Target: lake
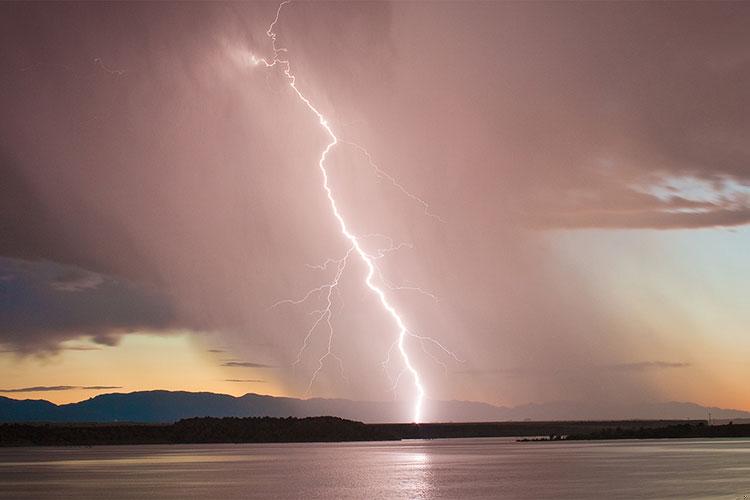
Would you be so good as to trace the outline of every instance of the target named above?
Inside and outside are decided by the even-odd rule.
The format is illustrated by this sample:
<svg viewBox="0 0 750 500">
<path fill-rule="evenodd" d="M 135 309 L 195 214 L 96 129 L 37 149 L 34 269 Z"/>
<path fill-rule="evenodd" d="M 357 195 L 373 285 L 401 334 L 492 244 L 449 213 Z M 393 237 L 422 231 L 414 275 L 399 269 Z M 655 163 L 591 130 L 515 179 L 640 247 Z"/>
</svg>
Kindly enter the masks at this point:
<svg viewBox="0 0 750 500">
<path fill-rule="evenodd" d="M 182 445 L 107 446 L 88 448 L 0 448 L 0 498 L 173 498 L 177 499 L 286 498 L 420 498 L 606 499 L 694 499 L 705 498 L 750 499 L 750 439 L 565 442 L 518 443 L 508 438 L 483 438 L 392 442 L 301 444 Z"/>
</svg>

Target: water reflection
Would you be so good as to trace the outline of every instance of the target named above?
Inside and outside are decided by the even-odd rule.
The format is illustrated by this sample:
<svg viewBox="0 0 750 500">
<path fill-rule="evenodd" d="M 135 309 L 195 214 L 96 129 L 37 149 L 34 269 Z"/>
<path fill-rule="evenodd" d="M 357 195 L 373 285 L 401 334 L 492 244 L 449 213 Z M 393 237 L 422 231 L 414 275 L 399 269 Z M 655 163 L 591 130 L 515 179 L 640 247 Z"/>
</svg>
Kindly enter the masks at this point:
<svg viewBox="0 0 750 500">
<path fill-rule="evenodd" d="M 750 493 L 747 455 L 750 451 L 750 440 L 565 443 L 522 443 L 501 439 L 474 439 L 369 443 L 258 445 L 135 446 L 82 448 L 46 448 L 0 449 L 0 498 L 105 498 L 118 499 L 143 498 L 205 499 L 262 498 L 387 498 L 434 499 L 438 498 L 597 499 L 604 497 L 617 499 L 706 498 L 741 498 Z"/>
<path fill-rule="evenodd" d="M 432 473 L 429 454 L 422 452 L 408 452 L 404 453 L 399 453 L 391 466 L 393 475 L 398 477 L 398 489 L 394 493 L 396 497 L 402 498 L 425 499 L 434 498 L 435 488 L 432 479 Z"/>
</svg>

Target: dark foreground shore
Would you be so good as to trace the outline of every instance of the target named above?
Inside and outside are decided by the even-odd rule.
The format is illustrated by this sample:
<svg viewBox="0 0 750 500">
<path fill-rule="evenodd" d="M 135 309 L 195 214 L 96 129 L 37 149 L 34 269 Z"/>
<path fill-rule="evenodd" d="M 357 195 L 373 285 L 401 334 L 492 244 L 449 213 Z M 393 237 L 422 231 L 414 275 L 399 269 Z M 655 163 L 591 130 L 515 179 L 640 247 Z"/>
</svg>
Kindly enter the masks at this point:
<svg viewBox="0 0 750 500">
<path fill-rule="evenodd" d="M 586 433 L 571 434 L 567 436 L 565 440 L 602 440 L 625 439 L 668 439 L 691 438 L 743 438 L 750 437 L 750 424 L 742 424 L 708 425 L 704 422 L 697 423 L 684 423 L 652 428 L 632 428 L 610 427 Z"/>
<path fill-rule="evenodd" d="M 20 424 L 14 423 L 0 424 L 0 446 L 81 446 L 104 445 L 159 444 L 317 442 L 370 441 L 414 439 L 459 438 L 489 437 L 564 436 L 570 439 L 609 439 L 675 437 L 724 437 L 721 428 L 730 427 L 732 437 L 750 436 L 750 425 L 720 426 L 709 426 L 697 421 L 539 422 L 393 424 L 368 424 L 332 417 L 292 418 L 253 417 L 245 418 L 207 418 L 186 419 L 170 424 Z"/>
</svg>

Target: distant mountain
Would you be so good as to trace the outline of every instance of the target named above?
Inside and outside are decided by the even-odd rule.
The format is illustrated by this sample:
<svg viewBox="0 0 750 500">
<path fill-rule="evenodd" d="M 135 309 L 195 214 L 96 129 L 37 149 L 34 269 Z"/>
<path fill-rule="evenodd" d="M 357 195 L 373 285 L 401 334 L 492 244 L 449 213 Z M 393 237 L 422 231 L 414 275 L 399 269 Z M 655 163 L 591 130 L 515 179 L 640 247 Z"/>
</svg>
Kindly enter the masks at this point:
<svg viewBox="0 0 750 500">
<path fill-rule="evenodd" d="M 640 419 L 679 420 L 679 419 L 706 420 L 710 411 L 713 419 L 721 420 L 744 419 L 750 418 L 750 412 L 740 410 L 705 407 L 694 403 L 682 402 L 643 403 L 634 405 L 612 403 L 580 402 L 552 402 L 539 404 L 529 404 L 513 408 L 510 413 L 510 419 L 515 420 L 599 420 Z"/>
<path fill-rule="evenodd" d="M 59 417 L 59 406 L 45 400 L 17 400 L 0 396 L 0 421 L 8 422 L 47 421 L 56 421 Z"/>
<path fill-rule="evenodd" d="M 367 422 L 401 422 L 409 419 L 410 408 L 407 402 L 373 402 L 338 399 L 299 399 L 250 394 L 239 397 L 205 392 L 142 391 L 142 392 L 104 394 L 81 402 L 61 405 L 42 400 L 17 400 L 0 396 L 0 422 L 142 422 L 146 423 L 169 422 L 192 417 L 262 416 L 285 417 L 289 416 L 300 417 L 329 415 Z M 494 406 L 484 403 L 460 401 L 426 401 L 424 420 L 438 422 L 587 420 L 652 419 L 706 419 L 709 411 L 714 419 L 750 419 L 750 412 L 706 407 L 690 403 L 673 402 L 626 405 L 571 402 L 556 402 L 524 405 L 512 408 Z"/>
</svg>

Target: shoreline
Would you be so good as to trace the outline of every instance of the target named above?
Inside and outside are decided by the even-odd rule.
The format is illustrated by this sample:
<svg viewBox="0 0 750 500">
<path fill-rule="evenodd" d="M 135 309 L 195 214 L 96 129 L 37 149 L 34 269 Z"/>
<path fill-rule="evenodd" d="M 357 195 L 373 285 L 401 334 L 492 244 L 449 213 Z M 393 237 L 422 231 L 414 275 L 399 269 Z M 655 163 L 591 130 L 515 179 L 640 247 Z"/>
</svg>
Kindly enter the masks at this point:
<svg viewBox="0 0 750 500">
<path fill-rule="evenodd" d="M 750 437 L 750 424 L 709 426 L 703 421 L 654 420 L 529 422 L 513 422 L 393 424 L 365 423 L 333 417 L 282 418 L 274 417 L 228 417 L 224 418 L 201 417 L 160 424 L 142 423 L 0 423 L 0 447 L 49 446 L 86 446 L 109 445 L 257 443 L 353 442 L 370 441 L 396 441 L 408 439 L 436 439 L 493 437 L 526 438 L 520 442 L 650 438 L 673 437 Z"/>
</svg>

